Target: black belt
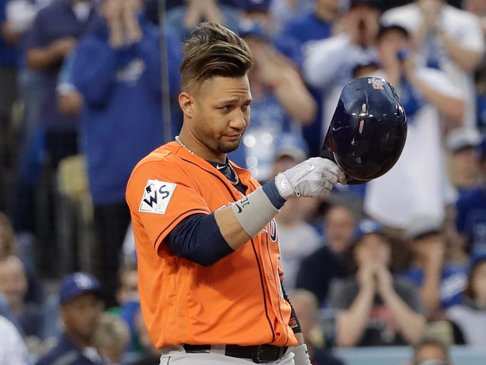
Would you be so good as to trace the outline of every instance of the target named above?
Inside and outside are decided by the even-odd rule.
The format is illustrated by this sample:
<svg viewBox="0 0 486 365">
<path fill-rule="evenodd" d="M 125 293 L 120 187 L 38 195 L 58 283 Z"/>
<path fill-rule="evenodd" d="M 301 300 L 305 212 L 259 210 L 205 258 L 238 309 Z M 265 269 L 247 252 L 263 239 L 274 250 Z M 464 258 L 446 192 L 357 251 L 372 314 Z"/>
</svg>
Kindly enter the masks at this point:
<svg viewBox="0 0 486 365">
<path fill-rule="evenodd" d="M 225 355 L 232 357 L 250 359 L 256 363 L 263 363 L 276 361 L 284 355 L 288 347 L 280 347 L 272 345 L 239 346 L 237 345 L 225 345 Z M 208 353 L 211 349 L 211 345 L 183 345 L 184 350 L 188 353 Z"/>
</svg>

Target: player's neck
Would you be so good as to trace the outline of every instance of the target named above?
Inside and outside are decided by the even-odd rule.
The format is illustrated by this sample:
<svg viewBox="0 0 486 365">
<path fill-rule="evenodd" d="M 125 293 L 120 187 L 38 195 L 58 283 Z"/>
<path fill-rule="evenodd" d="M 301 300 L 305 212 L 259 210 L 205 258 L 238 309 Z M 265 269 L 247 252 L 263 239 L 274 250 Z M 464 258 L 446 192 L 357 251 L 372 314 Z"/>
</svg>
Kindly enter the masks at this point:
<svg viewBox="0 0 486 365">
<path fill-rule="evenodd" d="M 210 149 L 203 143 L 196 138 L 190 131 L 186 131 L 183 127 L 176 141 L 191 152 L 206 160 L 220 163 L 224 164 L 227 158 L 226 154 L 222 153 L 216 153 Z"/>
</svg>

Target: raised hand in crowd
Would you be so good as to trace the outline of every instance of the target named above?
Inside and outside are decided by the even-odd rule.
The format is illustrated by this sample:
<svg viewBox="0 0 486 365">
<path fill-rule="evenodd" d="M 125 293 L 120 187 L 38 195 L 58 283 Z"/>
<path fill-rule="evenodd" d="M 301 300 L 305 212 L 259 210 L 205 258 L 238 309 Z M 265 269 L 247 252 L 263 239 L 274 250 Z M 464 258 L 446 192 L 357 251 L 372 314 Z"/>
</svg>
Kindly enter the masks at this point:
<svg viewBox="0 0 486 365">
<path fill-rule="evenodd" d="M 378 10 L 366 7 L 353 7 L 346 13 L 338 24 L 336 30 L 344 32 L 349 36 L 351 43 L 366 48 L 372 46 L 379 29 L 378 16 Z"/>
<path fill-rule="evenodd" d="M 186 15 L 184 21 L 186 28 L 191 29 L 201 22 L 206 21 L 218 23 L 222 23 L 223 17 L 218 7 L 216 0 L 189 0 Z"/>
<path fill-rule="evenodd" d="M 142 33 L 138 19 L 138 15 L 140 8 L 140 0 L 125 0 L 121 1 L 117 0 L 106 0 L 103 11 L 105 19 L 106 18 L 110 33 L 110 45 L 115 48 L 119 48 L 125 46 L 136 43 L 142 38 Z"/>
</svg>

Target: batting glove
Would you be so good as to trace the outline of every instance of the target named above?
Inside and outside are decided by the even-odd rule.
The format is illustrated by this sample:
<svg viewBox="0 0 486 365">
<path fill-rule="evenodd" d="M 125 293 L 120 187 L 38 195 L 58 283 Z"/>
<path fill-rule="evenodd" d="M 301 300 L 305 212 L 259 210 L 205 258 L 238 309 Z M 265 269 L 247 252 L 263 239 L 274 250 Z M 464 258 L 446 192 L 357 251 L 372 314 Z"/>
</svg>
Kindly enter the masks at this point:
<svg viewBox="0 0 486 365">
<path fill-rule="evenodd" d="M 337 165 L 331 160 L 319 157 L 313 157 L 277 175 L 275 179 L 275 184 L 282 198 L 287 199 L 292 196 L 301 197 L 318 197 L 322 198 L 328 196 L 337 182 L 345 183 L 345 175 Z"/>
</svg>

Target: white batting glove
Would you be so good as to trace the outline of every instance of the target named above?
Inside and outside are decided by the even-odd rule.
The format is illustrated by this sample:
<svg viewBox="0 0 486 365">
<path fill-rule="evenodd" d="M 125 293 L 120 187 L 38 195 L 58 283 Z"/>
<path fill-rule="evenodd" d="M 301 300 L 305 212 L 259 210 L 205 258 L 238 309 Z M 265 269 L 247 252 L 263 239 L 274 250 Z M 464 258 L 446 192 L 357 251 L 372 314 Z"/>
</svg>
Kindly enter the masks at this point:
<svg viewBox="0 0 486 365">
<path fill-rule="evenodd" d="M 312 365 L 309 356 L 307 347 L 305 344 L 303 344 L 293 347 L 290 347 L 290 352 L 291 350 L 294 354 L 294 361 L 295 365 Z"/>
<path fill-rule="evenodd" d="M 331 160 L 319 157 L 313 157 L 277 175 L 275 179 L 275 184 L 282 198 L 287 199 L 292 196 L 301 197 L 327 197 L 337 182 L 345 183 L 345 175 L 337 165 Z"/>
</svg>

